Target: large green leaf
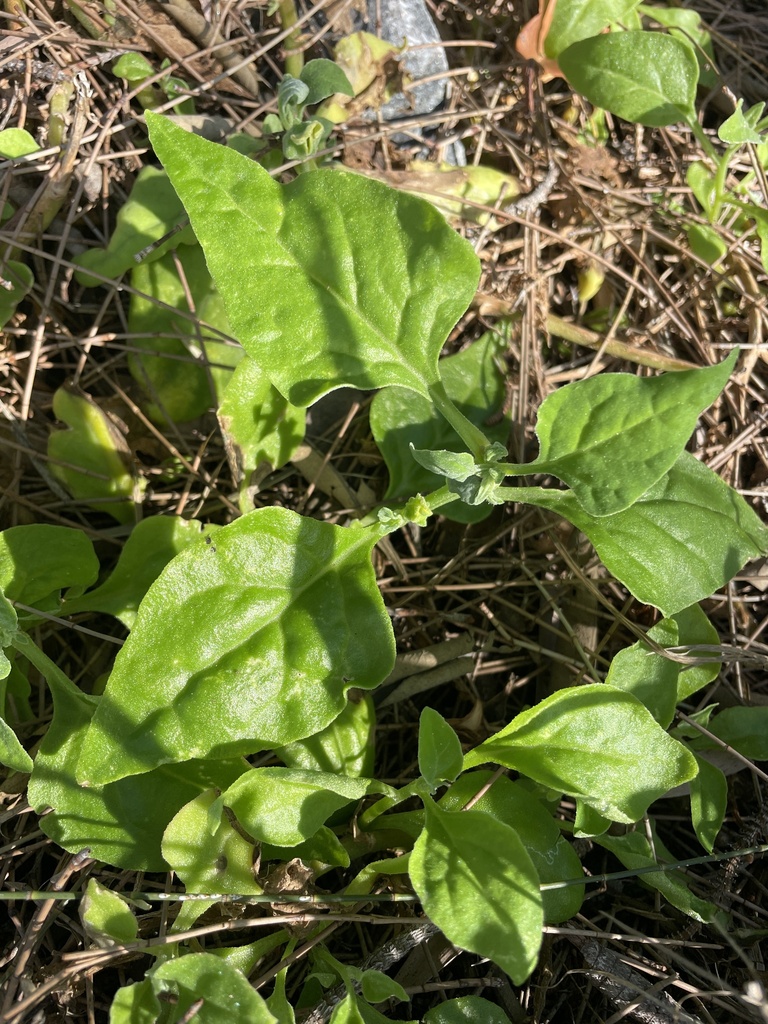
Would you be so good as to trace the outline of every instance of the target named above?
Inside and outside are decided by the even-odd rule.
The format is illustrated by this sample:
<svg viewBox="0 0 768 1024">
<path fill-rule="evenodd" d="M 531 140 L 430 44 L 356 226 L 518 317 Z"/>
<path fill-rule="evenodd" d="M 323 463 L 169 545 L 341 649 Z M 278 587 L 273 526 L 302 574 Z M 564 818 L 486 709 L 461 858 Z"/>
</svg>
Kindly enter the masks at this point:
<svg viewBox="0 0 768 1024">
<path fill-rule="evenodd" d="M 220 528 L 214 524 L 204 525 L 196 520 L 184 520 L 177 516 L 155 516 L 143 520 L 136 525 L 125 543 L 114 570 L 100 586 L 80 596 L 65 600 L 62 606 L 62 614 L 69 615 L 85 611 L 103 612 L 115 616 L 129 629 L 133 627 L 139 605 L 146 592 L 168 562 L 186 547 L 198 541 L 204 536 L 211 536 Z"/>
<path fill-rule="evenodd" d="M 590 684 L 562 690 L 519 715 L 508 725 L 466 755 L 464 761 L 465 770 L 490 761 L 519 771 L 542 785 L 581 799 L 600 814 L 615 821 L 629 823 L 639 820 L 653 801 L 665 793 L 695 776 L 697 768 L 694 757 L 679 743 L 662 730 L 645 707 L 634 696 L 603 684 Z"/>
<path fill-rule="evenodd" d="M 93 583 L 98 576 L 99 566 L 90 538 L 81 530 L 46 524 L 34 524 L 9 528 L 0 533 L 0 588 L 8 599 L 35 606 L 42 600 L 66 588 L 76 587 L 83 589 Z"/>
<path fill-rule="evenodd" d="M 143 775 L 120 780 L 109 785 L 82 787 L 75 781 L 75 772 L 86 732 L 97 703 L 95 698 L 80 693 L 72 684 L 66 685 L 49 678 L 54 697 L 54 717 L 37 754 L 28 790 L 29 803 L 39 814 L 48 807 L 53 810 L 40 819 L 40 828 L 61 847 L 74 853 L 88 846 L 94 858 L 125 869 L 164 872 L 168 867 L 161 854 L 161 841 L 167 824 L 184 804 L 212 786 L 226 787 L 248 766 L 239 761 L 191 761 L 184 764 L 162 767 Z"/>
<path fill-rule="evenodd" d="M 628 374 L 603 374 L 559 388 L 541 404 L 536 425 L 540 448 L 539 458 L 523 467 L 511 467 L 513 472 L 552 474 L 567 483 L 586 512 L 594 517 L 622 512 L 666 474 L 680 456 L 701 412 L 715 400 L 727 381 L 737 358 L 735 350 L 723 363 L 708 368 L 669 373 L 645 379 Z"/>
<path fill-rule="evenodd" d="M 573 88 L 584 95 L 593 105 L 603 108 L 626 120 L 652 127 L 661 127 L 681 121 L 690 124 L 696 120 L 695 99 L 699 68 L 693 48 L 686 42 L 658 32 L 628 31 L 596 36 L 574 43 L 559 54 L 558 63 Z"/>
<path fill-rule="evenodd" d="M 261 508 L 221 529 L 209 544 L 189 547 L 168 564 L 142 601 L 133 631 L 120 652 L 84 745 L 79 777 L 99 785 L 167 763 L 198 757 L 223 757 L 279 746 L 321 731 L 342 711 L 348 688 L 373 689 L 387 676 L 394 662 L 394 637 L 369 558 L 373 547 L 386 531 L 381 527 L 343 528 L 305 518 L 282 508 Z"/>
<path fill-rule="evenodd" d="M 591 517 L 570 492 L 527 488 L 524 501 L 556 511 L 588 536 L 606 567 L 639 600 L 659 608 L 666 618 L 713 594 L 730 580 L 747 561 L 768 551 L 768 531 L 742 497 L 708 468 L 685 451 L 669 472 L 627 509 L 613 516 Z"/>
<path fill-rule="evenodd" d="M 427 396 L 430 385 L 438 382 L 437 359 L 447 335 L 472 300 L 479 276 L 479 262 L 470 245 L 455 233 L 430 203 L 360 176 L 332 169 L 303 174 L 283 187 L 261 167 L 239 154 L 185 132 L 165 118 L 146 113 L 152 144 L 185 206 L 227 310 L 230 325 L 243 346 L 292 404 L 305 407 L 330 390 L 345 384 L 367 389 L 396 384 Z"/>
<path fill-rule="evenodd" d="M 488 957 L 504 969 L 517 984 L 521 984 L 534 968 L 541 940 L 543 916 L 538 876 L 530 857 L 514 829 L 482 811 L 444 811 L 425 798 L 425 827 L 415 844 L 408 863 L 411 880 L 427 914 L 451 942 L 474 953 Z"/>
<path fill-rule="evenodd" d="M 417 493 L 427 494 L 441 486 L 444 478 L 424 468 L 413 458 L 410 446 L 420 450 L 444 450 L 462 452 L 464 448 L 462 441 L 444 418 L 438 415 L 430 401 L 403 388 L 391 387 L 379 391 L 371 404 L 370 417 L 371 430 L 387 466 L 390 481 L 383 501 L 404 500 Z M 504 405 L 504 383 L 496 362 L 506 346 L 506 339 L 496 331 L 489 331 L 468 348 L 439 362 L 439 372 L 448 395 L 466 417 L 484 432 L 488 440 L 506 444 L 509 433 L 509 419 L 505 415 L 490 427 L 486 421 Z M 491 513 L 490 505 L 470 506 L 459 500 L 440 507 L 440 514 L 460 522 L 477 522 Z"/>
</svg>

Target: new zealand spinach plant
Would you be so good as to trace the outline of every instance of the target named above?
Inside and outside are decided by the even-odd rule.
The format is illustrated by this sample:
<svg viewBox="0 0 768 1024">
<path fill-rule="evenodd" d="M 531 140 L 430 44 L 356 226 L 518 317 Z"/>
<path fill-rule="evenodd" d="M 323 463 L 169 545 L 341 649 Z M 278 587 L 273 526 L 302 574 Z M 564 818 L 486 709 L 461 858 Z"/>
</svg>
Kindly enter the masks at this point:
<svg viewBox="0 0 768 1024">
<path fill-rule="evenodd" d="M 671 731 L 677 705 L 715 678 L 718 665 L 673 661 L 665 649 L 717 643 L 717 636 L 698 603 L 728 582 L 746 561 L 768 551 L 768 532 L 740 495 L 684 449 L 701 412 L 718 398 L 737 362 L 736 351 L 718 365 L 653 377 L 606 374 L 563 387 L 543 401 L 537 418 L 538 457 L 526 464 L 510 462 L 502 442 L 456 404 L 457 390 L 439 357 L 446 338 L 473 298 L 481 269 L 474 251 L 429 203 L 358 175 L 320 168 L 281 185 L 259 164 L 147 112 L 151 143 L 190 219 L 229 323 L 245 353 L 221 401 L 229 420 L 247 417 L 262 381 L 282 405 L 270 427 L 276 438 L 297 437 L 303 409 L 342 385 L 379 391 L 372 420 L 377 435 L 394 431 L 408 395 L 440 425 L 431 436 L 456 435 L 442 447 L 410 448 L 415 467 L 402 475 L 417 491 L 342 528 L 277 507 L 256 508 L 223 527 L 153 517 L 136 525 L 112 574 L 97 587 L 99 564 L 86 534 L 56 526 L 15 527 L 0 534 L 1 633 L 5 697 L 24 709 L 29 665 L 45 676 L 54 697 L 54 719 L 33 760 L 4 721 L 0 741 L 2 763 L 31 774 L 28 795 L 46 833 L 62 846 L 137 871 L 173 870 L 192 893 L 269 897 L 267 864 L 300 863 L 310 884 L 337 867 L 352 872 L 343 896 L 365 903 L 382 877 L 404 875 L 427 916 L 454 944 L 495 961 L 519 984 L 536 964 L 544 924 L 566 921 L 578 911 L 584 894 L 581 866 L 552 811 L 551 794 L 571 796 L 577 808 L 574 828 L 634 868 L 652 867 L 668 856 L 657 836 L 608 834 L 610 823 L 632 825 L 670 789 L 689 783 L 693 824 L 704 849 L 711 851 L 725 811 L 725 777 L 701 753 L 719 738 L 753 757 L 766 757 L 761 709 L 734 708 L 711 716 L 706 740 L 687 727 Z M 663 617 L 644 639 L 615 657 L 605 682 L 566 688 L 518 715 L 497 733 L 466 752 L 452 727 L 430 707 L 420 717 L 417 777 L 398 789 L 374 778 L 369 745 L 375 722 L 369 694 L 387 678 L 395 659 L 394 635 L 371 562 L 372 550 L 392 533 L 447 508 L 471 510 L 507 503 L 535 505 L 563 517 L 588 536 L 608 571 L 637 599 L 658 609 Z M 113 1023 L 157 1018 L 165 992 L 174 990 L 176 1020 L 205 992 L 201 1020 L 293 1021 L 283 970 L 267 1002 L 245 980 L 252 965 L 275 948 L 290 956 L 296 940 L 286 928 L 245 946 L 204 954 L 183 938 L 206 904 L 188 903 L 173 923 L 181 944 L 160 950 L 146 979 L 119 990 L 111 1011 Z M 130 629 L 100 697 L 80 691 L 28 635 L 40 612 L 66 615 L 90 611 L 112 614 Z M 348 991 L 333 1021 L 385 1020 L 369 1003 L 406 994 L 383 974 L 346 968 L 320 947 L 314 967 L 339 977 Z M 84 927 L 95 940 L 132 942 L 137 926 L 128 902 L 93 883 L 83 909 Z M 648 874 L 647 878 L 673 905 L 700 922 L 714 920 L 716 907 L 690 892 L 680 872 Z M 281 766 L 254 766 L 247 758 L 274 752 Z M 531 476 L 557 480 L 566 487 L 522 484 Z M 518 773 L 516 782 L 493 771 L 493 765 Z"/>
</svg>

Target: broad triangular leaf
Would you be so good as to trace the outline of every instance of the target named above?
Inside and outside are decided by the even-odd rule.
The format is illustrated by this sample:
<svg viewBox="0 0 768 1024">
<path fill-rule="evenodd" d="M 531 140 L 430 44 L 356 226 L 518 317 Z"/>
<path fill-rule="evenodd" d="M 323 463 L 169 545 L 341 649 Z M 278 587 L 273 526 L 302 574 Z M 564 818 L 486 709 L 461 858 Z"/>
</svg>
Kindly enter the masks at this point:
<svg viewBox="0 0 768 1024">
<path fill-rule="evenodd" d="M 470 245 L 454 232 L 430 203 L 366 178 L 341 171 L 322 170 L 300 175 L 286 186 L 278 184 L 262 167 L 237 153 L 185 132 L 163 117 L 146 114 L 152 143 L 189 215 L 226 308 L 232 331 L 276 386 L 296 406 L 307 406 L 335 387 L 349 384 L 366 390 L 396 383 L 427 396 L 429 387 L 438 381 L 437 359 L 445 339 L 474 296 L 480 265 Z"/>
</svg>

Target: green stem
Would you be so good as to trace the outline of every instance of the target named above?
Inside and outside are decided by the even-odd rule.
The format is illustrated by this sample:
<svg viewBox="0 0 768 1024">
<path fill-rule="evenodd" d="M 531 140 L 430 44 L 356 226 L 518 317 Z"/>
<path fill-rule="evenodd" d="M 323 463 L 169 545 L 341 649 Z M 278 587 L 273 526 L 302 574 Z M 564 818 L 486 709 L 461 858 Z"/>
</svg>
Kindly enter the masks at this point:
<svg viewBox="0 0 768 1024">
<path fill-rule="evenodd" d="M 299 51 L 300 39 L 300 31 L 294 30 L 285 39 L 284 44 L 286 51 L 294 50 L 298 52 L 287 54 L 285 61 L 285 72 L 296 78 L 300 78 L 304 65 L 304 59 L 303 52 Z M 283 30 L 292 28 L 298 20 L 294 0 L 280 0 L 278 7 L 278 13 Z"/>
<path fill-rule="evenodd" d="M 719 154 L 696 119 L 692 117 L 687 123 L 695 137 L 711 160 L 717 165 L 720 159 Z"/>
<path fill-rule="evenodd" d="M 478 462 L 484 461 L 486 450 L 490 445 L 489 440 L 480 429 L 463 415 L 455 405 L 448 395 L 441 380 L 429 386 L 430 397 L 435 407 L 450 424 Z"/>
</svg>

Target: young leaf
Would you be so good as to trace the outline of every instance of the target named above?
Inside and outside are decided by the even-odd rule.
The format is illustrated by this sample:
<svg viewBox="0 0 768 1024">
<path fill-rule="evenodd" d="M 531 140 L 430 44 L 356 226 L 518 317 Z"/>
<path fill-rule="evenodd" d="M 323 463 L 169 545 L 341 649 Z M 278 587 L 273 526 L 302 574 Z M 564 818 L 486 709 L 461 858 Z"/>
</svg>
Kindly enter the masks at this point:
<svg viewBox="0 0 768 1024">
<path fill-rule="evenodd" d="M 17 260 L 6 259 L 0 268 L 0 328 L 4 327 L 14 314 L 18 305 L 31 290 L 34 284 L 34 276 L 31 270 L 24 264 Z"/>
<path fill-rule="evenodd" d="M 381 527 L 347 529 L 303 517 L 279 507 L 261 508 L 220 529 L 211 543 L 186 549 L 167 565 L 142 602 L 133 631 L 119 654 L 84 745 L 79 772 L 82 779 L 101 784 L 163 764 L 198 757 L 224 757 L 283 745 L 321 731 L 342 711 L 348 688 L 373 689 L 390 673 L 394 660 L 394 637 L 369 558 L 373 547 L 385 532 Z"/>
<path fill-rule="evenodd" d="M 623 511 L 667 473 L 680 456 L 701 412 L 718 397 L 733 369 L 738 354 L 735 350 L 723 363 L 708 368 L 669 373 L 647 379 L 625 374 L 603 374 L 565 386 L 552 393 L 540 406 L 536 427 L 541 452 L 536 460 L 523 467 L 514 467 L 507 472 L 550 473 L 565 481 L 586 512 L 592 516 L 605 516 Z"/>
<path fill-rule="evenodd" d="M 765 139 L 754 129 L 761 117 L 766 103 L 759 103 L 750 108 L 745 114 L 743 110 L 743 99 L 739 99 L 734 113 L 722 123 L 718 130 L 718 137 L 728 145 L 759 144 Z"/>
<path fill-rule="evenodd" d="M 728 783 L 722 771 L 704 758 L 696 756 L 700 772 L 690 783 L 691 818 L 698 839 L 708 853 L 712 853 L 715 840 L 722 826 L 727 807 L 728 793 Z"/>
<path fill-rule="evenodd" d="M 62 615 L 70 615 L 85 611 L 101 612 L 115 616 L 129 629 L 133 627 L 139 605 L 145 594 L 167 563 L 188 546 L 206 537 L 213 537 L 219 528 L 216 524 L 204 525 L 196 520 L 184 520 L 177 516 L 155 516 L 143 520 L 136 525 L 125 543 L 114 570 L 100 586 L 78 597 L 66 598 L 62 605 Z M 85 538 L 81 531 L 72 531 Z M 63 529 L 55 527 L 43 527 L 47 529 Z"/>
<path fill-rule="evenodd" d="M 683 746 L 661 729 L 644 706 L 631 695 L 603 684 L 590 684 L 562 690 L 519 715 L 508 725 L 464 756 L 464 770 L 484 763 L 493 762 L 519 771 L 548 788 L 577 797 L 606 817 L 618 822 L 631 823 L 640 820 L 653 800 L 696 775 L 696 760 Z"/>
<path fill-rule="evenodd" d="M 321 58 L 309 61 L 302 70 L 300 77 L 302 82 L 308 86 L 308 93 L 304 101 L 306 105 L 314 105 L 337 93 L 349 96 L 354 96 L 354 90 L 346 75 L 340 66 L 331 60 Z"/>
<path fill-rule="evenodd" d="M 462 482 L 478 474 L 480 470 L 472 455 L 464 451 L 456 452 L 444 450 L 432 451 L 419 450 L 412 447 L 411 452 L 414 459 L 422 468 L 435 475 L 455 481 Z"/>
<path fill-rule="evenodd" d="M 336 1005 L 330 1019 L 330 1024 L 366 1024 L 359 1007 L 357 998 L 354 993 L 350 992 L 343 1000 Z"/>
<path fill-rule="evenodd" d="M 352 802 L 358 801 L 368 793 L 394 793 L 388 787 L 368 779 L 355 779 L 340 775 L 278 767 L 255 768 L 247 772 L 222 794 L 222 803 L 231 810 L 248 834 L 256 840 L 289 848 L 311 837 L 335 811 Z"/>
<path fill-rule="evenodd" d="M 300 175 L 286 186 L 278 185 L 262 167 L 237 153 L 185 132 L 163 117 L 146 114 L 153 145 L 185 206 L 225 305 L 231 327 L 243 346 L 292 404 L 306 407 L 333 388 L 348 385 L 368 390 L 396 383 L 428 397 L 430 385 L 438 382 L 437 359 L 445 338 L 473 297 L 479 276 L 479 262 L 470 245 L 453 231 L 429 203 L 354 174 L 326 169 Z"/>
<path fill-rule="evenodd" d="M 371 430 L 387 466 L 390 482 L 383 500 L 387 502 L 419 493 L 427 494 L 441 486 L 445 477 L 423 468 L 412 456 L 410 446 L 423 451 L 446 450 L 462 451 L 462 442 L 444 418 L 437 415 L 431 402 L 403 388 L 392 387 L 380 390 L 374 397 L 370 411 Z M 504 383 L 496 364 L 496 358 L 506 345 L 505 337 L 495 331 L 489 331 L 473 344 L 458 354 L 440 360 L 438 368 L 448 396 L 466 417 L 485 433 L 490 442 L 506 443 L 509 432 L 509 419 L 504 415 L 499 422 L 488 427 L 486 421 L 503 406 Z M 460 522 L 477 522 L 491 513 L 489 505 L 472 507 L 457 501 L 440 507 L 440 514 Z"/>
<path fill-rule="evenodd" d="M 514 829 L 483 812 L 474 810 L 458 812 L 443 811 L 425 797 L 425 826 L 411 853 L 409 870 L 412 882 L 426 913 L 451 942 L 469 951 L 491 959 L 505 970 L 516 984 L 522 984 L 534 968 L 541 940 L 543 917 L 538 875 L 529 856 Z"/>
<path fill-rule="evenodd" d="M 203 996 L 204 1005 L 199 1017 L 207 1024 L 279 1024 L 269 1011 L 265 1002 L 243 975 L 221 958 L 210 953 L 191 953 L 165 962 L 152 972 L 150 979 L 155 996 L 162 996 L 165 1007 L 172 1001 L 174 1018 L 179 1022 L 186 1014 L 189 1021 L 193 1020 L 191 1008 Z M 126 1023 L 136 1018 L 126 1018 Z"/>
<path fill-rule="evenodd" d="M 79 912 L 82 924 L 90 939 L 101 948 L 110 948 L 135 940 L 138 933 L 138 923 L 129 905 L 119 894 L 105 887 L 94 878 L 90 878 L 79 906 Z"/>
<path fill-rule="evenodd" d="M 683 452 L 671 470 L 627 510 L 611 516 L 595 517 L 588 515 L 570 492 L 527 488 L 524 501 L 556 511 L 588 536 L 606 567 L 637 599 L 660 609 L 666 618 L 711 595 L 727 583 L 747 561 L 768 551 L 768 531 L 742 497 L 708 468 L 687 452 Z"/>
<path fill-rule="evenodd" d="M 224 438 L 228 458 L 235 480 L 241 483 L 240 507 L 243 513 L 251 510 L 253 503 L 248 497 L 248 490 L 255 472 L 261 480 L 267 472 L 283 466 L 290 460 L 305 434 L 306 410 L 290 404 L 271 383 L 253 358 L 246 356 L 239 364 L 227 385 L 217 414 Z"/>
<path fill-rule="evenodd" d="M 699 69 L 694 51 L 688 43 L 659 32 L 629 31 L 601 35 L 574 43 L 559 54 L 559 65 L 572 87 L 586 97 L 594 106 L 601 107 L 626 120 L 652 127 L 661 127 L 681 121 L 689 125 L 696 121 L 695 98 Z"/>
<path fill-rule="evenodd" d="M 621 22 L 638 4 L 639 0 L 561 0 L 557 2 L 552 1 L 554 11 L 551 23 L 544 42 L 544 49 L 548 58 L 556 58 L 566 48 L 576 42 L 598 35 L 612 23 Z"/>
<path fill-rule="evenodd" d="M 559 888 L 543 889 L 542 902 L 545 923 L 554 924 L 566 921 L 579 912 L 584 896 L 584 885 L 562 885 L 563 882 L 581 880 L 583 876 L 582 864 L 569 842 L 560 834 L 560 830 L 549 809 L 528 790 L 507 778 L 496 778 L 493 784 L 474 805 L 474 809 L 489 813 L 497 820 L 514 828 L 528 853 L 543 885 L 560 883 Z M 440 808 L 458 811 L 486 785 L 493 775 L 492 771 L 481 770 L 463 773 L 439 801 Z"/>
<path fill-rule="evenodd" d="M 511 1024 L 510 1019 L 499 1006 L 483 998 L 475 996 L 466 996 L 441 1003 L 429 1010 L 424 1017 L 424 1024 Z"/>
<path fill-rule="evenodd" d="M 66 588 L 85 588 L 96 581 L 99 570 L 99 564 L 91 541 L 82 530 L 46 524 L 35 524 L 8 528 L 0 534 L 0 588 L 8 599 L 36 607 L 44 599 Z"/>
<path fill-rule="evenodd" d="M 453 782 L 461 772 L 463 756 L 460 740 L 453 729 L 438 712 L 430 707 L 426 707 L 421 711 L 418 739 L 418 760 L 420 773 L 434 792 L 443 782 Z"/>
</svg>

